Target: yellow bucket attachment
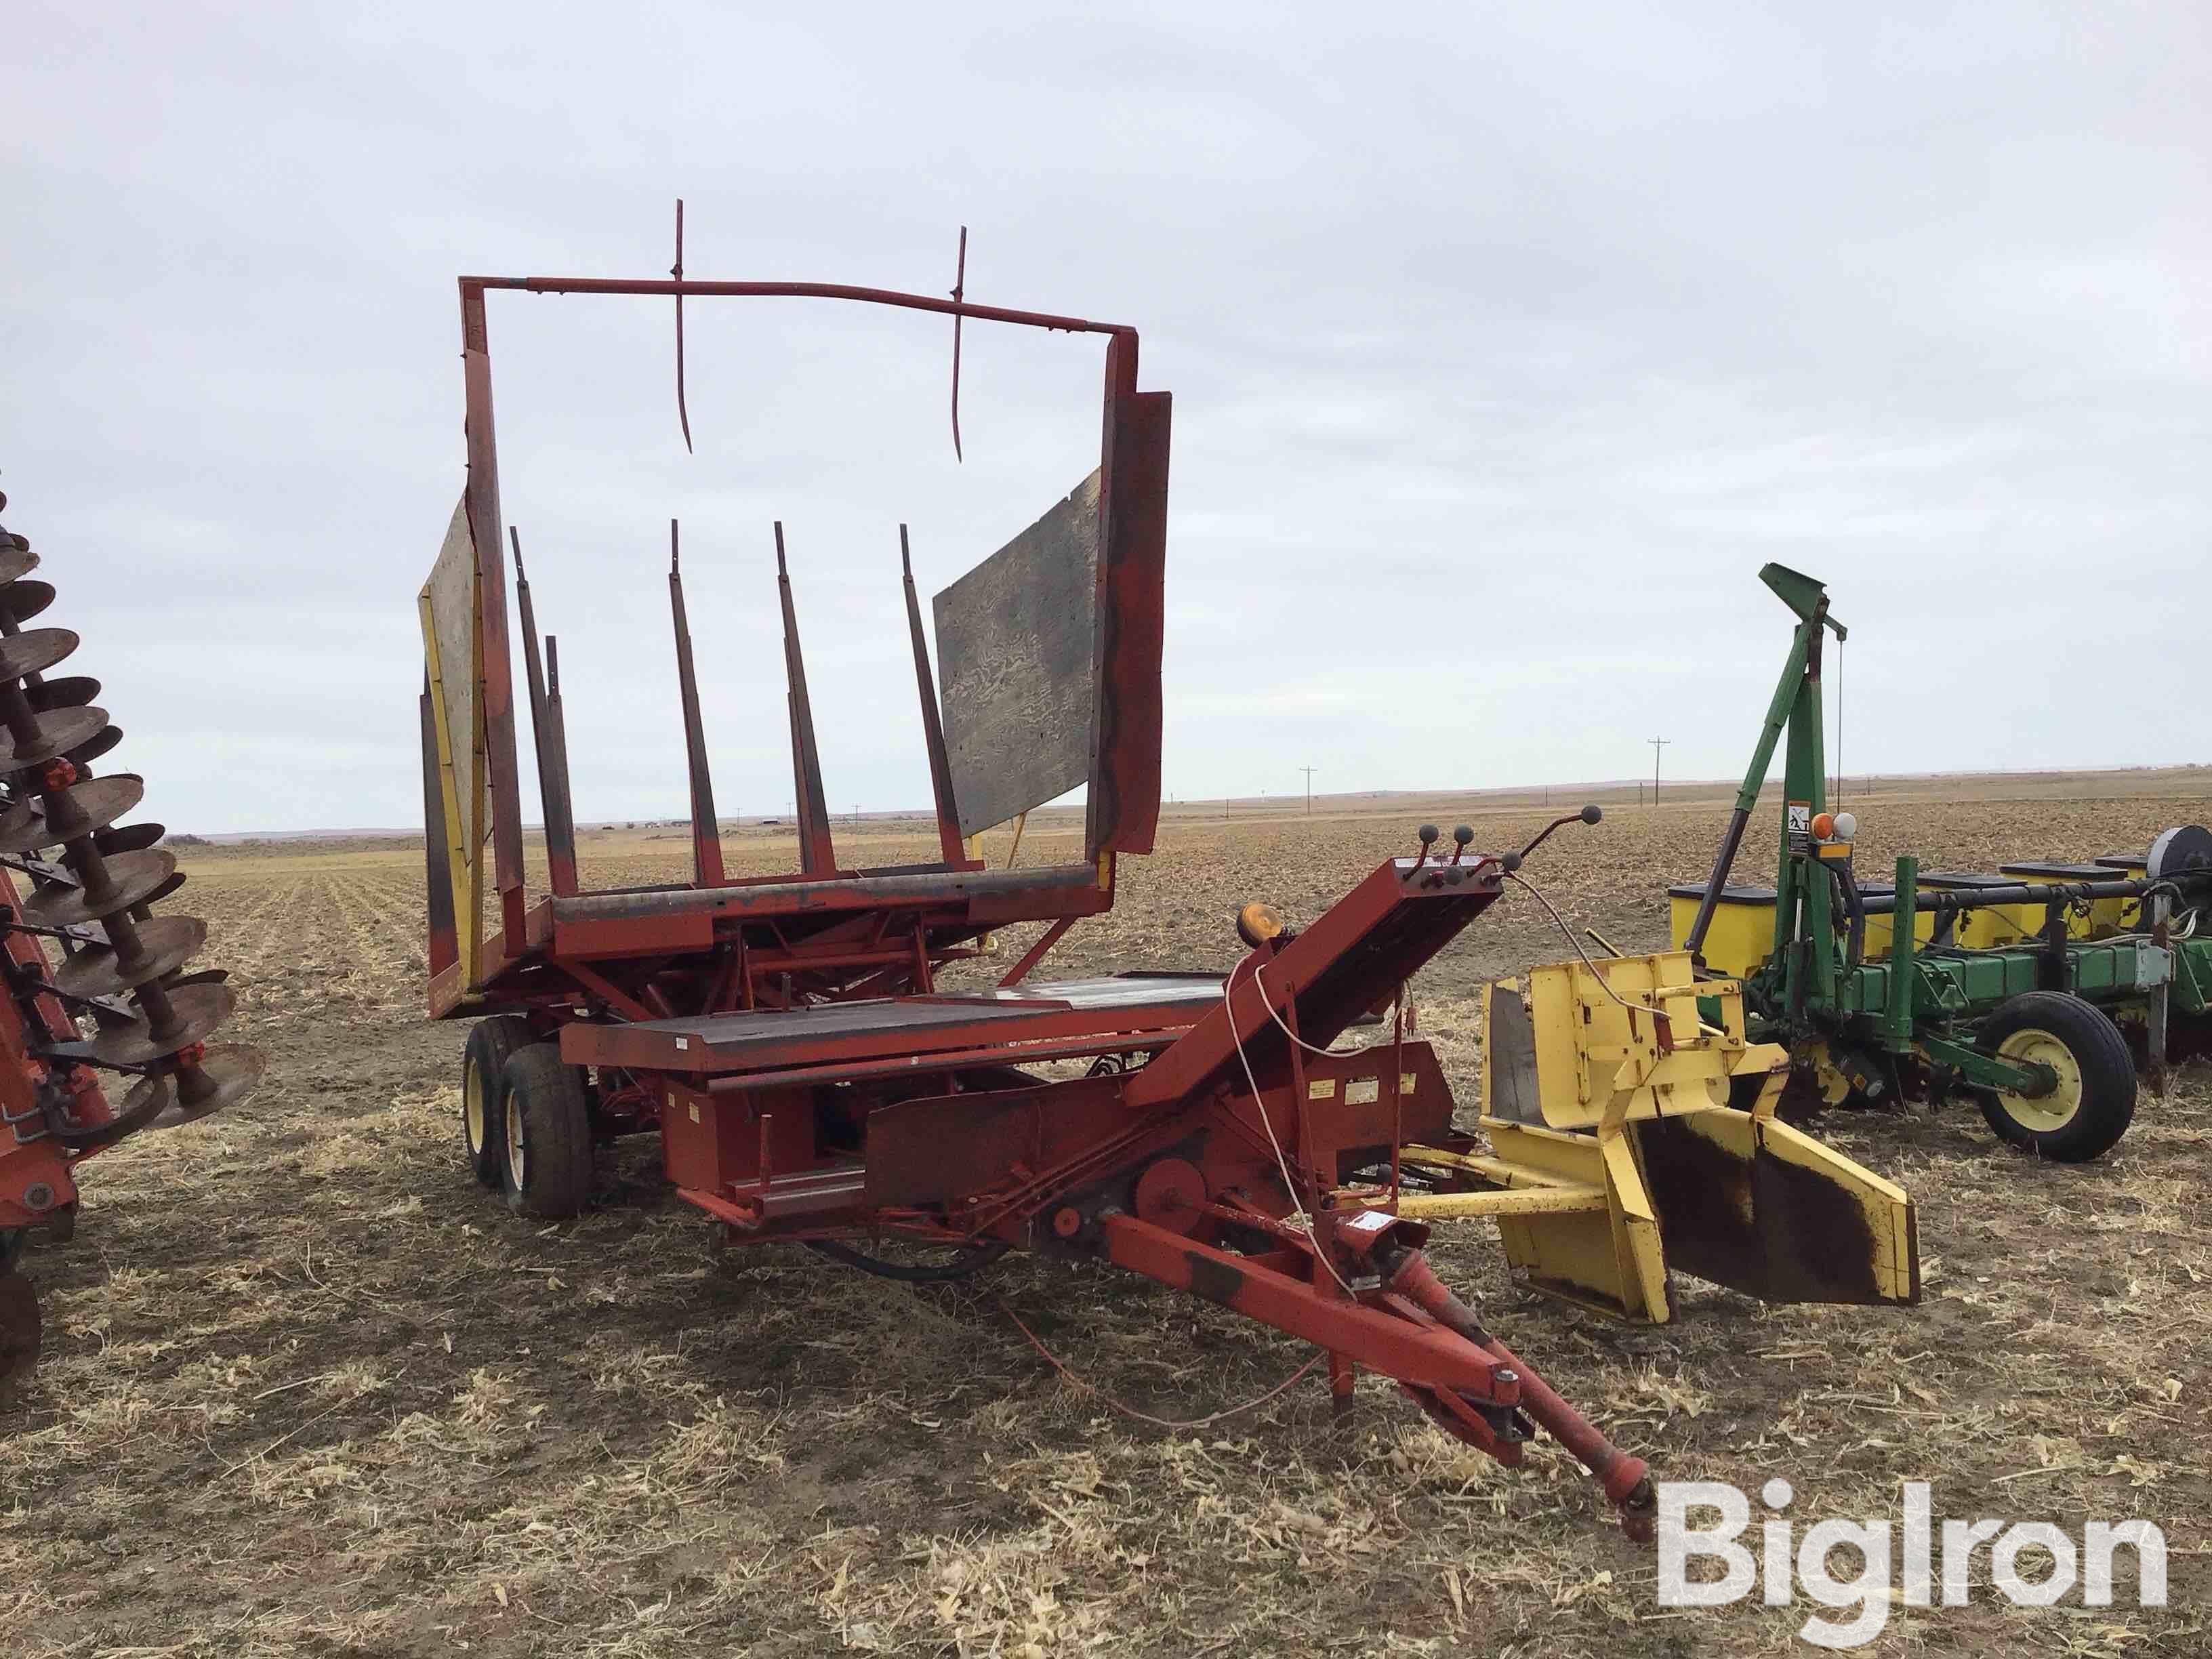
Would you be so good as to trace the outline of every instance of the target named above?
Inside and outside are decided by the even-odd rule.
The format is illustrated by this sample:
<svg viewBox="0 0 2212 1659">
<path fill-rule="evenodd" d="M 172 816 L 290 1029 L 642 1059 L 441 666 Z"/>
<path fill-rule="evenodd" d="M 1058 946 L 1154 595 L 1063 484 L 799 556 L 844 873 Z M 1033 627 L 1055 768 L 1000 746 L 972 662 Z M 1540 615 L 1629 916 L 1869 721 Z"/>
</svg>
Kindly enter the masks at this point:
<svg viewBox="0 0 2212 1659">
<path fill-rule="evenodd" d="M 1446 1190 L 1401 1196 L 1399 1213 L 1427 1220 L 1490 1214 L 1497 1218 L 1509 1261 L 1530 1286 L 1628 1318 L 1663 1323 L 1670 1316 L 1667 1275 L 1671 1267 L 1767 1301 L 1911 1305 L 1920 1298 L 1913 1205 L 1903 1190 L 1772 1115 L 1789 1066 L 1782 1048 L 1746 1041 L 1741 988 L 1735 981 L 1695 981 L 1686 951 L 1550 965 L 1483 989 L 1480 1120 L 1491 1152 L 1407 1146 L 1403 1161 L 1437 1179 Z"/>
</svg>

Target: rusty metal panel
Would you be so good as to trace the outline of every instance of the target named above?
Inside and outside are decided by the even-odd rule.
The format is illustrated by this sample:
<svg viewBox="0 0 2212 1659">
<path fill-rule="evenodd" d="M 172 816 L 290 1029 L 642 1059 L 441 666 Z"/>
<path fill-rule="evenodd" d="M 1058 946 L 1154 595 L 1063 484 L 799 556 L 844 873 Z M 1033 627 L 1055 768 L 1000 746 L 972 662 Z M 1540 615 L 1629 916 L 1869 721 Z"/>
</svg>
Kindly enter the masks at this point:
<svg viewBox="0 0 2212 1659">
<path fill-rule="evenodd" d="M 1086 854 L 1152 852 L 1159 811 L 1163 726 L 1164 585 L 1171 404 L 1169 392 L 1119 395 L 1114 399 L 1108 429 L 1103 556 L 1097 569 L 1095 714 L 1086 819 Z"/>
<path fill-rule="evenodd" d="M 428 898 L 427 968 L 434 976 L 459 960 L 449 846 L 445 816 L 446 786 L 440 756 L 429 676 L 426 668 L 419 703 L 425 805 L 426 888 Z"/>
<path fill-rule="evenodd" d="M 1089 782 L 1095 696 L 1096 608 L 1101 474 L 1095 470 L 1063 501 L 933 600 L 946 740 L 961 834 L 973 835 Z"/>
<path fill-rule="evenodd" d="M 457 505 L 424 589 L 435 647 L 447 738 L 461 787 L 457 789 L 455 840 L 472 855 L 482 839 L 472 817 L 472 792 L 467 786 L 476 753 L 476 556 L 465 500 Z"/>
<path fill-rule="evenodd" d="M 498 937 L 503 955 L 520 950 L 526 927 L 521 819 L 511 663 L 508 647 L 506 583 L 488 345 L 482 288 L 464 277 L 461 285 L 468 478 L 465 497 L 476 549 L 478 590 L 477 670 L 501 927 Z M 471 811 L 472 827 L 483 814 Z"/>
</svg>

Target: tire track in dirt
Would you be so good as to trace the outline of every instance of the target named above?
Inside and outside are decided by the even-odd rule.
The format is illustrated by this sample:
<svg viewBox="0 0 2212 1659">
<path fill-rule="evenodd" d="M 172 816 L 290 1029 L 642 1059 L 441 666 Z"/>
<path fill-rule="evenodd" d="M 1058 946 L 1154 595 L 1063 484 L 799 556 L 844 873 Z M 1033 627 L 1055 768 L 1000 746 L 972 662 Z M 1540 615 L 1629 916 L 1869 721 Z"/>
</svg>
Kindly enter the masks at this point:
<svg viewBox="0 0 2212 1659">
<path fill-rule="evenodd" d="M 295 905 L 309 884 L 302 878 L 281 884 L 270 884 L 261 900 L 235 921 L 224 921 L 215 930 L 220 947 L 226 952 L 237 952 L 235 958 L 227 964 L 241 985 L 250 988 L 256 984 L 283 936 L 272 920 L 280 911 Z"/>
<path fill-rule="evenodd" d="M 411 951 L 399 941 L 392 927 L 391 896 L 374 885 L 348 878 L 343 872 L 337 878 L 323 884 L 349 940 L 358 971 L 379 991 L 381 1000 L 394 1006 L 406 1000 L 404 986 L 411 971 Z"/>
<path fill-rule="evenodd" d="M 424 899 L 422 884 L 388 878 L 362 884 L 362 904 L 370 915 L 374 927 L 390 941 L 390 950 L 407 975 L 423 971 L 424 941 L 423 932 Z"/>
</svg>

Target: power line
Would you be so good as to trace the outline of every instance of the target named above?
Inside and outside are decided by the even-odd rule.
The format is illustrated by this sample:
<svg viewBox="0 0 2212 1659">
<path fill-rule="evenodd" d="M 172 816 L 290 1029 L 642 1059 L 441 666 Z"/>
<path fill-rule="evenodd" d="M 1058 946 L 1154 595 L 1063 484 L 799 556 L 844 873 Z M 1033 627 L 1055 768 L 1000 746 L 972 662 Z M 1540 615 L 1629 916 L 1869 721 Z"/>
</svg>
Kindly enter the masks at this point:
<svg viewBox="0 0 2212 1659">
<path fill-rule="evenodd" d="M 1654 748 L 1654 777 L 1652 789 L 1652 803 L 1656 807 L 1659 796 L 1661 750 L 1673 740 L 1662 738 L 1656 737 L 1648 740 Z"/>
<path fill-rule="evenodd" d="M 1318 769 L 1309 765 L 1300 769 L 1305 775 L 1306 782 L 1306 815 L 1310 816 L 1312 812 L 1312 776 Z"/>
</svg>

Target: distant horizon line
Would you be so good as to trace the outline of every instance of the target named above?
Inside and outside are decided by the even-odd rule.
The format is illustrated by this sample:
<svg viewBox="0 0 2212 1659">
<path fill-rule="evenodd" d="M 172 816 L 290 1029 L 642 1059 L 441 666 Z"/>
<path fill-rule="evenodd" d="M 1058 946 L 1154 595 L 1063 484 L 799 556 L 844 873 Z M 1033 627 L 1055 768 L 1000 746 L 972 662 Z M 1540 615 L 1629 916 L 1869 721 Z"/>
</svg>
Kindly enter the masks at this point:
<svg viewBox="0 0 2212 1659">
<path fill-rule="evenodd" d="M 1538 783 L 1469 788 L 1383 788 L 1312 794 L 1313 803 L 1390 799 L 1412 797 L 1512 798 L 1582 792 L 1642 792 L 1651 780 L 1632 777 L 1549 784 Z M 2082 775 L 2207 771 L 2212 763 L 2176 763 L 2155 765 L 2066 766 L 1842 774 L 1844 778 L 1873 783 L 1957 779 L 2031 778 Z M 397 826 L 322 827 L 227 831 L 175 831 L 167 837 L 173 843 L 190 837 L 210 842 L 356 837 L 394 838 L 422 835 L 422 824 Z M 1304 803 L 1307 798 L 1302 790 L 1240 795 L 1187 795 L 1163 798 L 1163 810 L 1211 803 Z M 575 825 L 578 831 L 688 826 L 689 817 L 642 816 L 586 821 Z M 830 813 L 831 823 L 860 820 L 935 820 L 934 808 L 927 805 Z M 794 815 L 787 809 L 781 813 L 717 817 L 720 827 L 775 827 L 790 822 Z M 1735 789 L 1739 781 L 1723 778 L 1662 778 L 1660 789 Z M 1083 803 L 1077 801 L 1031 808 L 1032 814 L 1082 811 Z M 543 823 L 525 822 L 524 831 L 543 834 Z M 1780 783 L 1771 779 L 1761 790 L 1778 789 Z"/>
</svg>

